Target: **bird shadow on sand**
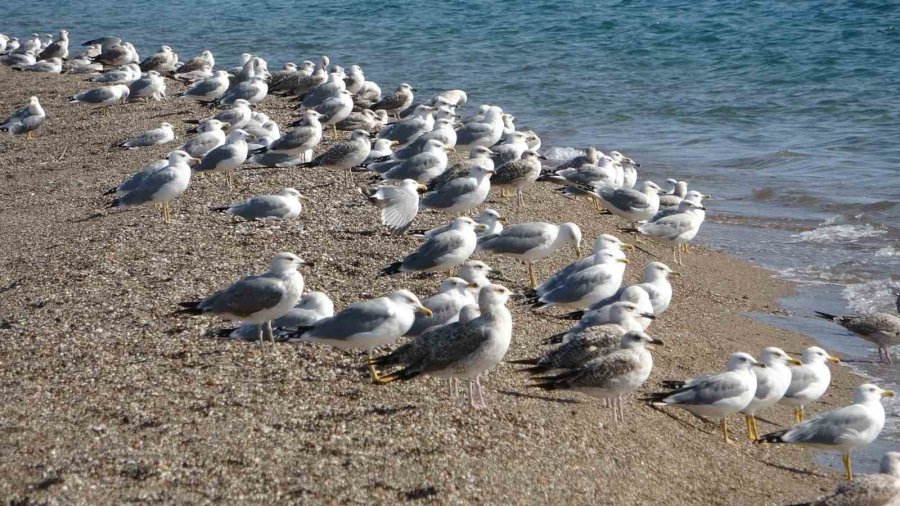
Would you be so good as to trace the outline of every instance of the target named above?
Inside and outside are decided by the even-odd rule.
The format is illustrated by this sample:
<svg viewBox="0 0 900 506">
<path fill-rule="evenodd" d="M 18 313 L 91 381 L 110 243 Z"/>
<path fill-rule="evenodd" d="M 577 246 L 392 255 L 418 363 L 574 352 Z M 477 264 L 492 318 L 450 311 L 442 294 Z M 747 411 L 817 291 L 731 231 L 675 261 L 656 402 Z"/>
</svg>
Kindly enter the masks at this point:
<svg viewBox="0 0 900 506">
<path fill-rule="evenodd" d="M 796 474 L 811 476 L 821 478 L 828 478 L 828 476 L 824 474 L 817 473 L 809 470 L 796 468 L 789 466 L 772 462 L 761 460 L 760 462 L 766 465 L 777 469 L 787 471 Z"/>
<path fill-rule="evenodd" d="M 648 407 L 691 429 L 696 430 L 711 435 L 715 434 L 719 431 L 711 431 L 684 420 L 670 412 L 660 407 L 648 404 Z M 693 417 L 708 425 L 716 425 L 712 421 L 695 414 L 687 412 Z"/>
<path fill-rule="evenodd" d="M 498 393 L 514 397 L 535 399 L 549 401 L 564 404 L 580 404 L 583 402 L 575 399 L 565 399 L 552 397 L 548 396 L 508 390 L 499 390 Z"/>
</svg>

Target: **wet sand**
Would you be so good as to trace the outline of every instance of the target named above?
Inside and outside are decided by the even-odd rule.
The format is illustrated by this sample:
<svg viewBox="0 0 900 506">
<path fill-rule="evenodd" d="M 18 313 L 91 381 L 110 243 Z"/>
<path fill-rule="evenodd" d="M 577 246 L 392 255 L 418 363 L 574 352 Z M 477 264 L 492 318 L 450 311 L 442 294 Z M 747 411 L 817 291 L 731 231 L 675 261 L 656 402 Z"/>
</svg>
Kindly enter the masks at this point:
<svg viewBox="0 0 900 506">
<path fill-rule="evenodd" d="M 213 319 L 169 316 L 179 301 L 205 296 L 245 274 L 264 271 L 273 252 L 292 251 L 317 264 L 304 272 L 308 289 L 329 293 L 337 307 L 403 287 L 427 297 L 437 288 L 439 277 L 376 278 L 379 269 L 417 246 L 415 237 L 385 237 L 374 209 L 343 182 L 343 175 L 320 169 L 248 169 L 230 191 L 221 175 L 195 177 L 189 190 L 172 204 L 173 224 L 164 225 L 155 207 L 109 212 L 103 193 L 148 161 L 162 157 L 177 144 L 124 152 L 110 147 L 130 135 L 170 121 L 183 141 L 186 127 L 181 121 L 211 114 L 209 109 L 180 99 L 116 106 L 108 116 L 67 102 L 66 97 L 89 86 L 82 77 L 23 74 L 0 67 L 0 111 L 9 112 L 35 93 L 50 117 L 35 139 L 0 137 L 0 393 L 0 495 L 10 501 L 28 499 L 41 503 L 230 502 L 386 503 L 399 501 L 552 503 L 782 504 L 819 495 L 839 482 L 839 474 L 815 466 L 813 451 L 779 447 L 759 448 L 746 441 L 742 419 L 730 418 L 737 445 L 723 444 L 718 428 L 678 410 L 658 411 L 630 398 L 625 404 L 627 423 L 617 425 L 598 401 L 572 393 L 545 393 L 525 387 L 529 378 L 503 363 L 484 378 L 488 409 L 472 412 L 465 398 L 449 399 L 445 385 L 428 379 L 384 386 L 371 385 L 358 355 L 316 346 L 265 346 L 210 338 L 224 323 Z M 667 343 L 654 351 L 655 368 L 643 392 L 655 389 L 660 381 L 721 369 L 729 353 L 777 346 L 797 354 L 810 340 L 746 318 L 746 312 L 779 313 L 774 301 L 792 288 L 771 273 L 713 251 L 693 247 L 682 278 L 674 278 L 674 304 L 649 330 Z M 582 227 L 587 248 L 599 233 L 618 233 L 618 219 L 598 215 L 586 201 L 567 201 L 542 184 L 528 190 L 525 210 L 493 194 L 489 203 L 512 221 L 574 221 Z M 286 187 L 295 186 L 314 200 L 297 220 L 285 223 L 246 223 L 206 209 Z M 509 360 L 542 353 L 541 338 L 564 329 L 567 323 L 513 304 L 514 332 Z M 813 413 L 845 404 L 860 379 L 837 367 L 831 388 Z M 478 256 L 513 279 L 510 288 L 522 289 L 528 281 L 523 265 L 498 257 Z M 284 126 L 292 109 L 286 100 L 269 97 L 259 107 Z M 541 278 L 573 259 L 570 249 L 536 265 Z M 625 281 L 634 282 L 651 257 L 636 251 Z M 440 224 L 446 216 L 423 212 L 414 225 L 419 228 Z M 788 408 L 780 408 L 761 415 L 781 425 L 791 421 Z M 644 243 L 644 247 L 668 263 L 669 249 Z M 355 174 L 357 185 L 369 177 Z M 762 432 L 776 427 L 761 422 Z M 170 83 L 170 97 L 180 88 Z"/>
</svg>

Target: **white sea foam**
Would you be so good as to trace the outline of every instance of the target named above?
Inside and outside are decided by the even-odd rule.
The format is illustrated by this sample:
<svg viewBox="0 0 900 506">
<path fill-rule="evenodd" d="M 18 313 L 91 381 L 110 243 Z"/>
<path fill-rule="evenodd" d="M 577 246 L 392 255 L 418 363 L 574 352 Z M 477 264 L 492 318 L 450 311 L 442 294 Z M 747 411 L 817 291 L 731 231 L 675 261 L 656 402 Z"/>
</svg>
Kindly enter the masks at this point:
<svg viewBox="0 0 900 506">
<path fill-rule="evenodd" d="M 862 313 L 868 313 L 874 311 L 878 311 L 891 312 L 895 311 L 896 291 L 900 288 L 900 284 L 892 282 L 888 280 L 881 279 L 864 283 L 852 284 L 845 287 L 842 292 L 842 296 L 847 302 L 848 306 L 853 312 Z"/>
<path fill-rule="evenodd" d="M 856 242 L 860 239 L 880 236 L 886 234 L 886 230 L 867 225 L 831 225 L 817 228 L 809 231 L 802 232 L 796 236 L 802 241 L 819 243 L 823 244 L 846 243 L 852 243 Z"/>
<path fill-rule="evenodd" d="M 876 257 L 895 257 L 900 255 L 900 250 L 896 249 L 893 245 L 889 245 L 879 249 L 875 254 Z"/>
<path fill-rule="evenodd" d="M 569 147 L 552 147 L 542 151 L 542 154 L 552 161 L 557 162 L 562 162 L 585 154 L 584 150 L 577 149 Z"/>
</svg>

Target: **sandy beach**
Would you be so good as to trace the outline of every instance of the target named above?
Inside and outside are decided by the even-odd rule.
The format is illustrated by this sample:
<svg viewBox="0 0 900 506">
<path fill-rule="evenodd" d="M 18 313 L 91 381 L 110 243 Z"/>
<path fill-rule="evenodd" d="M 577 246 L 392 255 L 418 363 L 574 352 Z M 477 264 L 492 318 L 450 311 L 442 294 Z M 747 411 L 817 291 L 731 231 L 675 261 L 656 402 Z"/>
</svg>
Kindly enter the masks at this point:
<svg viewBox="0 0 900 506">
<path fill-rule="evenodd" d="M 378 270 L 418 245 L 415 237 L 386 237 L 373 207 L 342 181 L 344 176 L 322 169 L 259 169 L 242 170 L 231 191 L 220 175 L 195 176 L 188 191 L 172 204 L 173 222 L 166 226 L 153 206 L 122 212 L 107 210 L 105 192 L 146 162 L 162 157 L 185 138 L 185 120 L 209 116 L 213 111 L 182 99 L 117 106 L 107 115 L 68 103 L 67 96 L 92 86 L 84 77 L 25 74 L 0 67 L 0 111 L 7 113 L 37 94 L 48 115 L 47 125 L 33 139 L 0 137 L 0 389 L 0 495 L 9 503 L 119 504 L 128 502 L 205 503 L 214 502 L 381 503 L 414 501 L 448 503 L 689 504 L 785 504 L 815 497 L 837 485 L 841 475 L 814 465 L 812 450 L 754 446 L 745 440 L 743 419 L 729 419 L 738 446 L 723 443 L 718 428 L 678 410 L 658 411 L 630 398 L 625 404 L 627 423 L 617 425 L 598 401 L 572 393 L 549 393 L 527 388 L 528 377 L 503 363 L 484 379 L 488 409 L 472 412 L 465 399 L 449 399 L 445 384 L 429 379 L 382 386 L 370 384 L 359 355 L 308 345 L 262 346 L 212 337 L 225 323 L 214 319 L 171 316 L 180 301 L 203 297 L 246 274 L 264 271 L 273 252 L 292 251 L 317 265 L 304 271 L 308 289 L 329 293 L 337 307 L 404 287 L 423 297 L 435 292 L 439 276 L 376 277 Z M 769 272 L 716 252 L 694 247 L 674 284 L 673 305 L 649 330 L 667 344 L 654 351 L 655 368 L 643 391 L 656 390 L 659 382 L 722 369 L 729 353 L 777 346 L 797 355 L 809 339 L 748 319 L 746 313 L 777 313 L 776 299 L 792 289 Z M 566 200 L 541 183 L 526 192 L 527 209 L 519 209 L 512 198 L 491 197 L 489 204 L 514 223 L 525 221 L 574 221 L 583 229 L 587 249 L 599 233 L 616 233 L 622 222 L 594 211 L 589 202 Z M 314 200 L 297 220 L 285 223 L 245 223 L 207 209 L 293 186 Z M 541 339 L 566 328 L 568 323 L 513 303 L 514 333 L 508 360 L 541 354 Z M 127 152 L 111 147 L 131 134 L 158 126 L 163 120 L 175 125 L 177 143 Z M 846 404 L 860 379 L 838 366 L 827 395 L 810 410 L 815 413 Z M 671 261 L 669 248 L 643 243 L 658 259 L 639 251 L 631 254 L 625 282 L 635 282 L 648 260 Z M 527 287 L 525 268 L 506 258 L 477 256 L 506 274 L 514 291 Z M 283 126 L 293 109 L 287 100 L 269 96 L 259 107 Z M 568 250 L 535 265 L 540 279 L 574 259 Z M 791 421 L 788 407 L 761 414 L 781 426 Z M 421 213 L 416 228 L 444 223 L 446 215 Z M 356 173 L 355 182 L 362 186 L 370 176 Z M 170 98 L 180 88 L 169 80 Z M 761 421 L 761 432 L 777 427 Z"/>
</svg>

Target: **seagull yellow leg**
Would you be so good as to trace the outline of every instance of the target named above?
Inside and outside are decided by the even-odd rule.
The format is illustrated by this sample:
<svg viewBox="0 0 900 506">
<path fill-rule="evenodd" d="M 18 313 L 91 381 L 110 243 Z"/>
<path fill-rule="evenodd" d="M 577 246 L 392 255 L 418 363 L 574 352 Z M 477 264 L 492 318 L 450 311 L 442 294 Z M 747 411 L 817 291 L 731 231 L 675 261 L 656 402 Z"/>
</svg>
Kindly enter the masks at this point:
<svg viewBox="0 0 900 506">
<path fill-rule="evenodd" d="M 531 288 L 536 288 L 537 286 L 536 276 L 535 276 L 532 263 L 529 261 L 530 262 L 526 262 L 528 272 L 530 280 L 531 286 Z"/>
<path fill-rule="evenodd" d="M 797 421 L 798 423 L 803 422 L 804 418 L 804 408 L 805 407 L 801 406 L 797 408 Z"/>
<path fill-rule="evenodd" d="M 756 439 L 754 436 L 753 425 L 753 416 L 749 414 L 745 415 L 745 419 L 747 430 L 747 436 L 748 440 L 752 441 Z"/>
<path fill-rule="evenodd" d="M 754 440 L 758 440 L 761 437 L 758 428 L 757 421 L 755 417 L 756 416 L 751 415 L 751 420 L 753 424 Z"/>
<path fill-rule="evenodd" d="M 26 133 L 26 139 L 30 141 L 33 138 L 32 133 L 31 131 L 30 131 Z"/>
<path fill-rule="evenodd" d="M 377 371 L 374 366 L 373 360 L 374 358 L 371 353 L 371 350 L 367 354 L 367 363 L 370 374 L 371 380 L 375 383 L 380 383 L 380 377 Z"/>
<path fill-rule="evenodd" d="M 845 471 L 845 476 L 846 480 L 852 480 L 852 471 L 851 458 L 849 453 L 845 453 L 843 456 L 843 460 Z"/>
<path fill-rule="evenodd" d="M 721 426 L 723 433 L 723 437 L 725 442 L 730 444 L 734 444 L 734 441 L 730 439 L 728 432 L 727 422 L 726 418 L 722 418 L 721 422 Z"/>
</svg>

